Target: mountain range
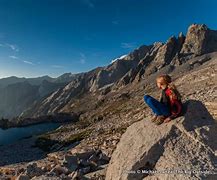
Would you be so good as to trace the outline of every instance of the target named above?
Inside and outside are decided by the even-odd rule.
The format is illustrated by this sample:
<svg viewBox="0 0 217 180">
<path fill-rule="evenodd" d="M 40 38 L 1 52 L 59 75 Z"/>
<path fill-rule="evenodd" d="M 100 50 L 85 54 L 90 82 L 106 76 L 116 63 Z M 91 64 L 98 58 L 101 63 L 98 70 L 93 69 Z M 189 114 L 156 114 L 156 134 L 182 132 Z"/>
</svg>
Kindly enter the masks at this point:
<svg viewBox="0 0 217 180">
<path fill-rule="evenodd" d="M 2 100 L 0 103 L 0 115 L 5 118 L 12 118 L 17 116 L 21 119 L 31 117 L 38 117 L 61 112 L 68 113 L 75 112 L 80 114 L 90 110 L 96 106 L 94 104 L 101 93 L 104 95 L 111 91 L 114 91 L 129 84 L 136 83 L 149 76 L 157 72 L 163 71 L 170 73 L 179 66 L 187 62 L 188 60 L 201 55 L 217 51 L 217 31 L 211 30 L 205 25 L 192 24 L 188 29 L 186 36 L 181 32 L 178 37 L 172 36 L 165 43 L 157 42 L 151 45 L 143 45 L 128 54 L 117 59 L 107 66 L 103 67 L 99 67 L 87 72 L 75 74 L 67 73 L 57 78 L 51 78 L 47 76 L 29 79 L 12 77 L 3 79 L 0 80 L 0 95 Z M 88 106 L 83 105 L 82 99 L 90 99 L 91 95 L 90 105 Z"/>
<path fill-rule="evenodd" d="M 64 87 L 64 86 L 75 78 L 76 78 L 77 74 L 66 73 L 56 78 L 52 78 L 48 76 L 44 76 L 36 78 L 20 78 L 13 76 L 6 78 L 4 78 L 0 79 L 0 96 L 1 100 L 0 105 L 0 117 L 5 118 L 13 118 L 19 116 L 21 113 L 35 102 L 53 92 L 59 88 Z"/>
</svg>

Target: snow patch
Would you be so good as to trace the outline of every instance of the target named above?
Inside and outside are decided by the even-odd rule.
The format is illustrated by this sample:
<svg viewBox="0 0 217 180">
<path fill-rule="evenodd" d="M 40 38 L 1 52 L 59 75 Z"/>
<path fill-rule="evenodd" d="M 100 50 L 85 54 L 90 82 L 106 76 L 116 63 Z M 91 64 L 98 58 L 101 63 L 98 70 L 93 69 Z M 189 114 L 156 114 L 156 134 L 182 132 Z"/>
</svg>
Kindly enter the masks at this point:
<svg viewBox="0 0 217 180">
<path fill-rule="evenodd" d="M 118 60 L 124 59 L 127 55 L 128 54 L 124 55 L 123 55 L 118 58 L 112 60 L 110 64 L 111 64 Z"/>
</svg>

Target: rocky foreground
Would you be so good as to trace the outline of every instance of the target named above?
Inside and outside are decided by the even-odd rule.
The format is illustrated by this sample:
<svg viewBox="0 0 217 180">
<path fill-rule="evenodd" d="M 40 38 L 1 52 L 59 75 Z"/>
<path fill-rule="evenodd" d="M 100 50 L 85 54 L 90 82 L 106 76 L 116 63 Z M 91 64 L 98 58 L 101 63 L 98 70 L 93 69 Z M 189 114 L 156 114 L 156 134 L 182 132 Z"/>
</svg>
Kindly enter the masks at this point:
<svg viewBox="0 0 217 180">
<path fill-rule="evenodd" d="M 187 35 L 187 41 L 180 44 L 189 44 L 181 48 L 183 53 L 191 50 L 197 53 L 181 59 L 177 57 L 171 61 L 175 64 L 168 64 L 162 67 L 157 71 L 148 75 L 142 73 L 138 67 L 129 73 L 116 84 L 112 88 L 108 86 L 98 91 L 79 96 L 80 100 L 68 101 L 64 101 L 64 105 L 61 111 L 68 112 L 74 108 L 83 112 L 80 116 L 78 122 L 64 125 L 54 131 L 39 136 L 34 139 L 28 139 L 21 141 L 16 145 L 6 146 L 0 147 L 0 155 L 2 159 L 0 166 L 0 179 L 34 179 L 39 180 L 66 179 L 106 179 L 110 180 L 129 179 L 217 179 L 216 171 L 217 155 L 217 143 L 216 139 L 217 125 L 217 52 L 209 53 L 200 43 L 205 41 L 195 37 L 199 33 L 200 36 L 207 29 L 203 26 L 198 26 L 193 25 L 190 29 L 189 33 L 197 34 L 192 36 Z M 169 73 L 173 78 L 174 82 L 182 95 L 185 108 L 185 113 L 180 117 L 168 123 L 157 126 L 150 122 L 151 113 L 149 108 L 144 103 L 143 98 L 144 94 L 149 94 L 157 98 L 159 97 L 160 93 L 155 84 L 155 76 L 163 73 Z M 55 104 L 60 104 L 65 93 L 68 99 L 71 86 L 67 86 L 68 89 L 56 92 L 52 97 L 60 97 L 56 99 L 51 97 L 44 101 L 42 107 L 47 107 L 49 102 L 51 103 L 50 111 L 54 110 Z M 170 41 L 166 45 L 161 46 L 161 50 L 157 54 L 149 54 L 147 58 L 154 57 L 155 63 L 159 63 L 160 57 L 167 57 Z M 21 157 L 29 152 L 30 155 L 36 151 L 37 157 L 29 158 Z M 168 174 L 152 173 L 167 170 L 172 170 L 172 173 Z M 22 153 L 21 146 L 26 147 L 25 153 Z M 136 79 L 130 83 L 129 77 Z M 13 155 L 14 150 L 21 152 Z M 147 66 L 154 68 L 151 63 Z M 139 170 L 146 172 L 139 174 Z M 198 43 L 189 43 L 195 40 Z M 205 38 L 210 34 L 205 33 Z M 42 111 L 39 107 L 38 112 Z"/>
<path fill-rule="evenodd" d="M 111 159 L 107 170 L 106 177 L 107 180 L 120 179 L 197 179 L 217 179 L 217 142 L 216 138 L 217 126 L 216 120 L 214 120 L 205 107 L 200 101 L 194 100 L 190 100 L 185 103 L 187 103 L 187 111 L 183 117 L 178 118 L 174 121 L 170 123 L 166 123 L 160 126 L 157 126 L 151 122 L 149 118 L 147 118 L 131 125 L 123 135 L 114 152 Z"/>
</svg>

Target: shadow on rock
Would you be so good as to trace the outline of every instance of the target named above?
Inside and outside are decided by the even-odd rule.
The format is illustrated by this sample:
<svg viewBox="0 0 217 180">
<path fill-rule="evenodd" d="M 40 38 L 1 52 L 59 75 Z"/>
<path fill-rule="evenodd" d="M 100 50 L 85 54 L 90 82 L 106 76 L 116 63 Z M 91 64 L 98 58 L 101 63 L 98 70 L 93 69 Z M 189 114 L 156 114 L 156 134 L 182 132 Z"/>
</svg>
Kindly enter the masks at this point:
<svg viewBox="0 0 217 180">
<path fill-rule="evenodd" d="M 217 141 L 216 137 L 217 129 L 217 122 L 212 116 L 209 112 L 206 107 L 201 101 L 195 100 L 189 100 L 184 103 L 184 120 L 182 124 L 186 130 L 193 133 L 196 138 L 198 137 L 201 140 L 206 144 L 211 147 L 213 151 L 216 151 L 217 149 Z"/>
</svg>

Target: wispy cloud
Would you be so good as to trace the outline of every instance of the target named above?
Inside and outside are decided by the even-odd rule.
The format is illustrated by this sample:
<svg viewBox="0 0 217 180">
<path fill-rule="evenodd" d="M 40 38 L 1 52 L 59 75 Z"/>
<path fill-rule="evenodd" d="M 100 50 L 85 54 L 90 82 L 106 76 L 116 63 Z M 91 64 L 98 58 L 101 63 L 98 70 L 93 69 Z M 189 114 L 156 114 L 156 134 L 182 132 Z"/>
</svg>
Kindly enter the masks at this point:
<svg viewBox="0 0 217 180">
<path fill-rule="evenodd" d="M 20 59 L 16 56 L 11 55 L 10 57 L 9 55 L 9 58 L 14 59 Z"/>
<path fill-rule="evenodd" d="M 82 0 L 82 3 L 90 8 L 94 8 L 95 6 L 92 0 Z"/>
<path fill-rule="evenodd" d="M 81 59 L 80 57 L 80 62 L 81 64 L 85 64 L 86 62 L 86 55 L 84 53 L 80 53 Z"/>
<path fill-rule="evenodd" d="M 80 53 L 80 55 L 82 58 L 86 58 L 86 55 L 84 53 Z"/>
<path fill-rule="evenodd" d="M 80 59 L 80 63 L 83 64 L 87 63 L 86 62 L 86 60 L 84 59 Z"/>
<path fill-rule="evenodd" d="M 18 52 L 19 50 L 18 46 L 13 44 L 6 44 L 6 46 L 7 46 L 12 50 Z"/>
<path fill-rule="evenodd" d="M 121 47 L 125 49 L 128 49 L 135 48 L 135 43 L 121 43 Z"/>
<path fill-rule="evenodd" d="M 30 65 L 35 65 L 33 62 L 24 60 L 23 62 Z"/>
<path fill-rule="evenodd" d="M 12 55 L 8 57 L 14 60 L 18 60 L 19 62 L 31 65 L 37 65 L 33 62 L 28 60 L 23 60 L 23 59 L 18 57 L 18 56 L 17 56 Z M 37 64 L 39 64 L 38 61 Z"/>
<path fill-rule="evenodd" d="M 19 57 L 15 55 L 9 55 L 8 57 L 15 60 L 18 60 L 19 62 L 27 64 L 32 65 L 41 64 L 38 62 L 36 62 L 36 64 L 32 61 L 28 60 L 25 60 L 25 57 L 24 59 Z M 4 43 L 0 43 L 0 47 L 9 48 L 14 51 L 17 52 L 19 52 L 19 50 L 18 46 L 14 44 Z"/>
<path fill-rule="evenodd" d="M 16 52 L 19 52 L 19 47 L 17 45 L 5 43 L 0 43 L 0 47 L 10 48 L 12 50 Z"/>
</svg>

